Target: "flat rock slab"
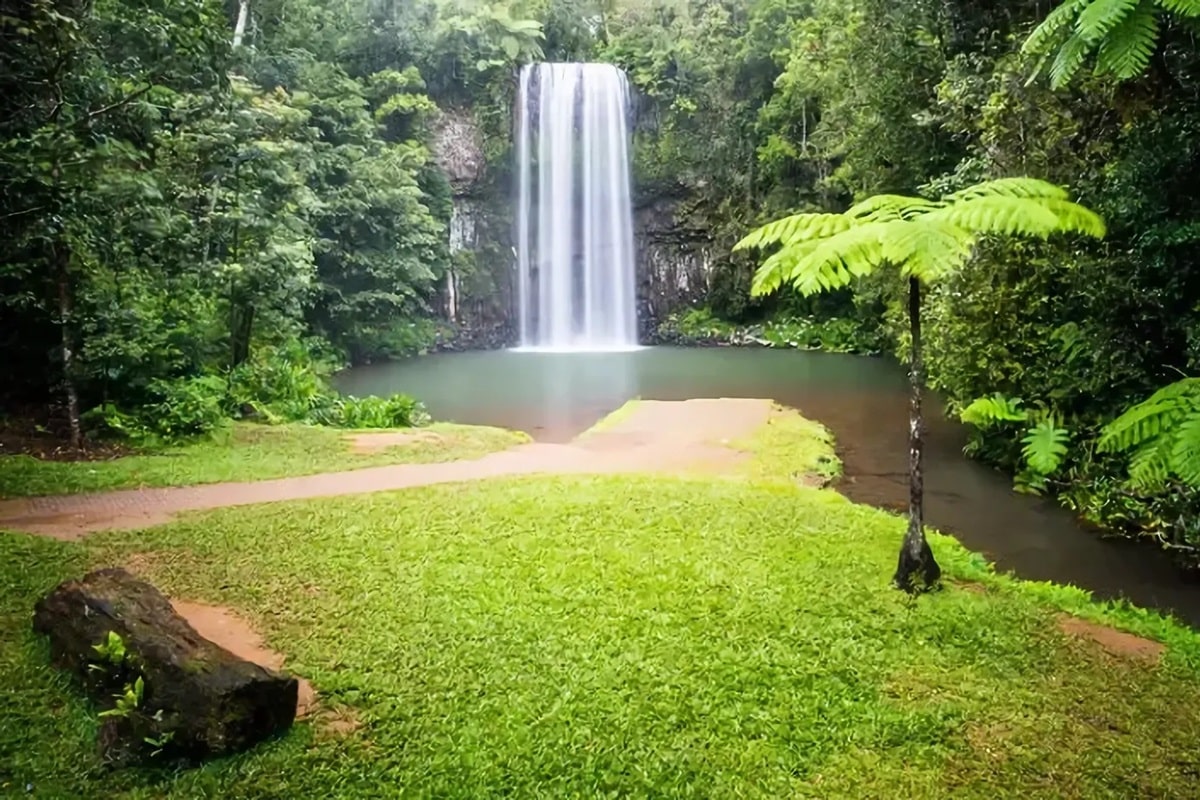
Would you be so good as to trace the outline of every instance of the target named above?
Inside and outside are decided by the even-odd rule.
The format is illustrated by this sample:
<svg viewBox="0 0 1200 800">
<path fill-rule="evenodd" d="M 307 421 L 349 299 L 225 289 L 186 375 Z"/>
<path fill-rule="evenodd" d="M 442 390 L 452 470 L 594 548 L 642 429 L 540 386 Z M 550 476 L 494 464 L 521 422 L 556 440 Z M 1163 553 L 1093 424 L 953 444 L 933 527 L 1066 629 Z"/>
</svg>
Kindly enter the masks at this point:
<svg viewBox="0 0 1200 800">
<path fill-rule="evenodd" d="M 532 474 L 609 474 L 639 472 L 675 473 L 683 470 L 721 473 L 746 457 L 727 443 L 748 436 L 769 420 L 774 405 L 771 400 L 721 398 L 680 401 L 640 401 L 626 416 L 605 429 L 587 432 L 568 444 L 527 443 L 477 459 L 430 464 L 395 465 L 283 479 L 170 488 L 128 490 L 93 494 L 26 498 L 0 502 L 0 530 L 13 530 L 71 541 L 100 530 L 137 529 L 168 522 L 178 513 L 225 507 L 394 490 L 428 485 Z"/>
<path fill-rule="evenodd" d="M 140 697 L 120 714 L 105 716 L 100 735 L 100 749 L 107 760 L 121 764 L 150 757 L 154 748 L 168 757 L 182 757 L 196 760 L 238 752 L 287 729 L 295 720 L 299 690 L 298 680 L 246 660 L 202 636 L 155 587 L 120 568 L 106 568 L 60 584 L 35 605 L 33 629 L 49 637 L 52 663 L 77 675 L 92 698 L 105 710 L 120 705 L 115 699 L 140 686 Z"/>
</svg>

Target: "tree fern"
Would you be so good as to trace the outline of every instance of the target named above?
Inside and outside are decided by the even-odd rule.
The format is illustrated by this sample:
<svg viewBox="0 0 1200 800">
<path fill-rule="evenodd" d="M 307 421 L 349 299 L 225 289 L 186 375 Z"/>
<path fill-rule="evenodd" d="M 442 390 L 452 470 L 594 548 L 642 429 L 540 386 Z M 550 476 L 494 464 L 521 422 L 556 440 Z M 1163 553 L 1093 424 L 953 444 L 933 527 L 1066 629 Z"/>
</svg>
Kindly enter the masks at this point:
<svg viewBox="0 0 1200 800">
<path fill-rule="evenodd" d="M 1124 20 L 1142 0 L 1093 0 L 1081 10 L 1075 24 L 1076 32 L 1085 40 L 1092 43 L 1097 42 L 1106 36 Z"/>
<path fill-rule="evenodd" d="M 788 283 L 805 295 L 841 288 L 883 266 L 894 268 L 908 283 L 912 352 L 910 376 L 910 518 L 893 583 L 909 592 L 936 583 L 941 573 L 924 535 L 922 489 L 921 351 L 919 346 L 921 284 L 939 280 L 957 271 L 968 261 L 979 234 L 1003 234 L 1045 237 L 1053 233 L 1076 231 L 1097 237 L 1104 236 L 1104 223 L 1092 212 L 1068 200 L 1065 189 L 1031 178 L 1009 178 L 978 184 L 935 201 L 899 195 L 878 195 L 860 202 L 841 215 L 797 214 L 758 227 L 736 244 L 735 249 L 776 248 L 757 269 L 750 289 L 755 296 L 773 292 Z M 1067 432 L 1049 422 L 1034 427 L 1026 438 L 1025 453 L 1032 467 L 1053 471 L 1066 453 Z M 1016 407 L 990 409 L 993 414 L 1017 415 Z M 984 406 L 973 404 L 973 413 L 984 414 Z"/>
</svg>

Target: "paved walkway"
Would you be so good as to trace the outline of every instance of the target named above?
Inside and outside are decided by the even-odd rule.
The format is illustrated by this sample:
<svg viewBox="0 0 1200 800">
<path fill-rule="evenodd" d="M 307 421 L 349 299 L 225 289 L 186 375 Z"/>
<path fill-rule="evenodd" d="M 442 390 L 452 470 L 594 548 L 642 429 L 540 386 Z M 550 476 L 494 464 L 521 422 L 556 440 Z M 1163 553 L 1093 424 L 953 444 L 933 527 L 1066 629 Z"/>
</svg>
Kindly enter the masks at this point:
<svg viewBox="0 0 1200 800">
<path fill-rule="evenodd" d="M 255 482 L 212 484 L 185 487 L 126 490 L 102 493 L 28 498 L 0 502 L 0 528 L 70 540 L 101 530 L 136 529 L 167 522 L 181 512 L 302 499 L 383 491 L 435 484 L 534 474 L 609 474 L 631 472 L 724 472 L 747 455 L 725 445 L 749 435 L 769 420 L 772 404 L 770 400 L 721 398 L 674 402 L 642 401 L 631 412 L 605 429 L 588 431 L 569 444 L 526 444 L 473 460 L 417 465 L 397 465 Z"/>
</svg>

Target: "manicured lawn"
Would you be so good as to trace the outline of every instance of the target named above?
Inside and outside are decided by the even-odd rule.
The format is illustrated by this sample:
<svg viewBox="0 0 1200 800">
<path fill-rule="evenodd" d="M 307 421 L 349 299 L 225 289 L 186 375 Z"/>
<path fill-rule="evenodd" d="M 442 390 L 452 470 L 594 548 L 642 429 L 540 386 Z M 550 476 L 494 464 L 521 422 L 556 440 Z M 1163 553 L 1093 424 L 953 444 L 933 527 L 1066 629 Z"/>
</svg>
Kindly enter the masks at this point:
<svg viewBox="0 0 1200 800">
<path fill-rule="evenodd" d="M 12 497 L 86 492 L 138 487 L 160 487 L 298 476 L 387 464 L 436 462 L 476 458 L 529 440 L 526 434 L 488 427 L 439 423 L 411 431 L 414 437 L 408 442 L 368 452 L 353 452 L 349 438 L 369 431 L 346 431 L 303 425 L 267 426 L 241 422 L 207 441 L 105 461 L 77 462 L 44 461 L 27 456 L 0 456 L 0 497 Z"/>
<path fill-rule="evenodd" d="M 950 579 L 976 581 L 913 601 L 887 586 L 904 523 L 897 517 L 851 504 L 832 492 L 746 482 L 638 477 L 510 480 L 221 511 L 139 533 L 100 534 L 73 545 L 0 533 L 0 666 L 0 795 L 93 798 L 542 797 L 797 798 L 1192 797 L 1200 777 L 1200 639 L 1191 631 L 1135 610 L 1104 611 L 1073 590 L 1000 578 L 945 536 L 932 539 Z M 126 563 L 135 553 L 147 576 L 172 595 L 229 605 L 253 620 L 331 705 L 349 708 L 364 726 L 336 737 L 307 722 L 255 751 L 184 772 L 102 772 L 92 756 L 95 718 L 71 684 L 46 667 L 46 645 L 29 630 L 30 607 L 41 593 L 92 565 Z M 1058 609 L 1116 623 L 1169 645 L 1160 665 L 1147 665 L 1059 632 Z"/>
</svg>

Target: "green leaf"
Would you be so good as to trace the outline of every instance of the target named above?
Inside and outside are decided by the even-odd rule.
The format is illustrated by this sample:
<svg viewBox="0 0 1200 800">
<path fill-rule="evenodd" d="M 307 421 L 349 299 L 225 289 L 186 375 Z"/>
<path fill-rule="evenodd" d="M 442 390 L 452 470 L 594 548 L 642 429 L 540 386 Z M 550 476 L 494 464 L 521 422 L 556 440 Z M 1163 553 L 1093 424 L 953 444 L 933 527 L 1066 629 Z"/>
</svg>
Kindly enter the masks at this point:
<svg viewBox="0 0 1200 800">
<path fill-rule="evenodd" d="M 998 392 L 992 395 L 978 398 L 972 402 L 960 412 L 960 419 L 964 422 L 983 428 L 989 427 L 997 422 L 1014 421 L 1025 421 L 1028 417 L 1028 411 L 1021 408 L 1022 400 L 1018 398 L 1010 398 Z"/>
<path fill-rule="evenodd" d="M 1114 28 L 1109 33 L 1102 42 L 1097 55 L 1096 73 L 1111 74 L 1121 79 L 1128 79 L 1141 74 L 1147 67 L 1153 55 L 1159 33 L 1157 14 L 1152 0 L 1141 0 L 1140 4 Z"/>
<path fill-rule="evenodd" d="M 504 36 L 501 40 L 501 46 L 506 55 L 510 59 L 516 59 L 520 52 L 520 43 L 517 38 L 510 36 Z"/>
<path fill-rule="evenodd" d="M 1028 431 L 1022 440 L 1024 445 L 1022 454 L 1031 471 L 1039 475 L 1046 476 L 1057 470 L 1068 451 L 1067 445 L 1070 435 L 1069 431 L 1056 425 L 1053 419 L 1046 418 Z"/>
<path fill-rule="evenodd" d="M 1090 4 L 1082 10 L 1076 21 L 1075 28 L 1078 34 L 1088 41 L 1095 43 L 1103 38 L 1126 18 L 1138 4 L 1140 0 L 1093 0 Z"/>
<path fill-rule="evenodd" d="M 1050 67 L 1050 85 L 1053 90 L 1064 87 L 1078 71 L 1088 54 L 1094 47 L 1094 43 L 1077 32 L 1066 41 L 1056 54 Z"/>
<path fill-rule="evenodd" d="M 1021 52 L 1028 54 L 1035 54 L 1047 52 L 1052 42 L 1057 38 L 1059 34 L 1076 20 L 1081 10 L 1088 5 L 1089 0 L 1066 0 L 1047 15 L 1045 19 L 1038 25 L 1022 45 Z"/>
</svg>

